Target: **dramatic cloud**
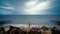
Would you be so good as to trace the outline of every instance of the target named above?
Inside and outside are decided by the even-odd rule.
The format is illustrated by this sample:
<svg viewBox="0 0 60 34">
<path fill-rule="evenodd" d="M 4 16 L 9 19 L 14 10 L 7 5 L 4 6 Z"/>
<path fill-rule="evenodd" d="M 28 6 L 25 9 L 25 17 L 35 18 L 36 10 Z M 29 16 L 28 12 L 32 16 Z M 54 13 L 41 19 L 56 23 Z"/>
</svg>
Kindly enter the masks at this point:
<svg viewBox="0 0 60 34">
<path fill-rule="evenodd" d="M 18 15 L 21 15 L 22 14 L 22 15 L 59 15 L 60 14 L 60 8 L 59 7 L 60 7 L 60 2 L 59 2 L 60 0 L 57 1 L 57 0 L 0 0 L 0 14 L 4 13 L 3 14 L 8 12 L 10 12 L 10 14 L 12 14 L 12 15 L 15 14 L 15 15 L 18 14 Z M 12 13 L 14 13 L 12 14 Z M 1 10 L 2 9 L 2 10 Z M 6 15 L 7 15 L 7 14 Z"/>
<path fill-rule="evenodd" d="M 4 9 L 11 10 L 15 10 L 15 8 L 13 7 L 1 7 Z"/>
<path fill-rule="evenodd" d="M 30 1 L 25 4 L 26 6 L 26 8 L 24 9 L 27 14 L 44 14 L 45 12 L 41 10 L 45 10 L 43 9 L 48 7 L 48 1 L 44 1 L 42 2 L 35 0 L 34 1 L 32 0 Z"/>
</svg>

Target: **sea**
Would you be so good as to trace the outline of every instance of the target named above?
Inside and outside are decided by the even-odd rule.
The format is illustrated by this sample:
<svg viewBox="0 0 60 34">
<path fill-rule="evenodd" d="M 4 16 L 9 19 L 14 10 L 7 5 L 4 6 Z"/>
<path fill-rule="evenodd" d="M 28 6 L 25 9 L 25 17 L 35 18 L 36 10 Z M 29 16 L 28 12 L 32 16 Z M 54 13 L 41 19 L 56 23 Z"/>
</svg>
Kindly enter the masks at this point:
<svg viewBox="0 0 60 34">
<path fill-rule="evenodd" d="M 60 15 L 0 15 L 0 21 L 5 21 L 5 24 L 4 22 L 0 23 L 0 26 L 3 26 L 1 27 L 6 26 L 12 26 L 21 27 L 25 27 L 29 25 L 29 23 L 31 27 L 32 27 L 45 26 L 51 27 L 56 26 L 56 27 L 60 27 L 60 26 L 53 22 L 51 21 L 60 21 Z"/>
</svg>

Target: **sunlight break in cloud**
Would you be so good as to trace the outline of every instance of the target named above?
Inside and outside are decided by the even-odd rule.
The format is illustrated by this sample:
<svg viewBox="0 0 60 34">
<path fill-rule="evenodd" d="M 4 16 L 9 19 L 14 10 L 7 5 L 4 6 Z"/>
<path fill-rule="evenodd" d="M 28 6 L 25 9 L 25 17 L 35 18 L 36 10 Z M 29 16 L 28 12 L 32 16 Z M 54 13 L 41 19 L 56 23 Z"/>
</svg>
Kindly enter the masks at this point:
<svg viewBox="0 0 60 34">
<path fill-rule="evenodd" d="M 24 11 L 26 14 L 44 14 L 46 12 L 42 11 L 49 6 L 49 1 L 45 0 L 47 1 L 43 1 L 41 2 L 38 0 L 31 0 L 25 3 L 26 8 L 25 6 Z"/>
</svg>

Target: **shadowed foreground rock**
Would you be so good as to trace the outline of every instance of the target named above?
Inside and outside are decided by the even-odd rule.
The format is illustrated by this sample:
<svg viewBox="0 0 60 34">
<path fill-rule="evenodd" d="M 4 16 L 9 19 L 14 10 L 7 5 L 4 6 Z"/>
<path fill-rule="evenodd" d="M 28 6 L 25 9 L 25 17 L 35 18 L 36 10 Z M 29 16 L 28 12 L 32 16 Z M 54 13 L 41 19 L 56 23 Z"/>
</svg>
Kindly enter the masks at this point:
<svg viewBox="0 0 60 34">
<path fill-rule="evenodd" d="M 60 34 L 60 29 L 59 29 L 56 27 L 49 28 L 45 26 L 43 26 L 40 28 L 35 28 L 37 27 L 33 28 L 22 28 L 10 26 L 11 27 L 1 27 L 0 30 L 0 34 Z"/>
</svg>

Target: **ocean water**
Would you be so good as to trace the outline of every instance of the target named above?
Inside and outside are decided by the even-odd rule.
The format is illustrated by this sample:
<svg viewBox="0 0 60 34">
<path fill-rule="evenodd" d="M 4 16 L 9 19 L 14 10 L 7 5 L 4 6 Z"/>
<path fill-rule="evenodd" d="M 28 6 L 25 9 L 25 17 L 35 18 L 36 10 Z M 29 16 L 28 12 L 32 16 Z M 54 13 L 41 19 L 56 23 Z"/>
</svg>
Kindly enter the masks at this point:
<svg viewBox="0 0 60 34">
<path fill-rule="evenodd" d="M 28 26 L 30 22 L 31 27 L 32 26 L 59 26 L 54 23 L 50 21 L 55 20 L 59 20 L 60 22 L 60 15 L 0 15 L 0 21 L 5 21 L 7 22 L 0 25 L 1 26 L 18 26 L 16 27 L 24 26 Z"/>
</svg>

